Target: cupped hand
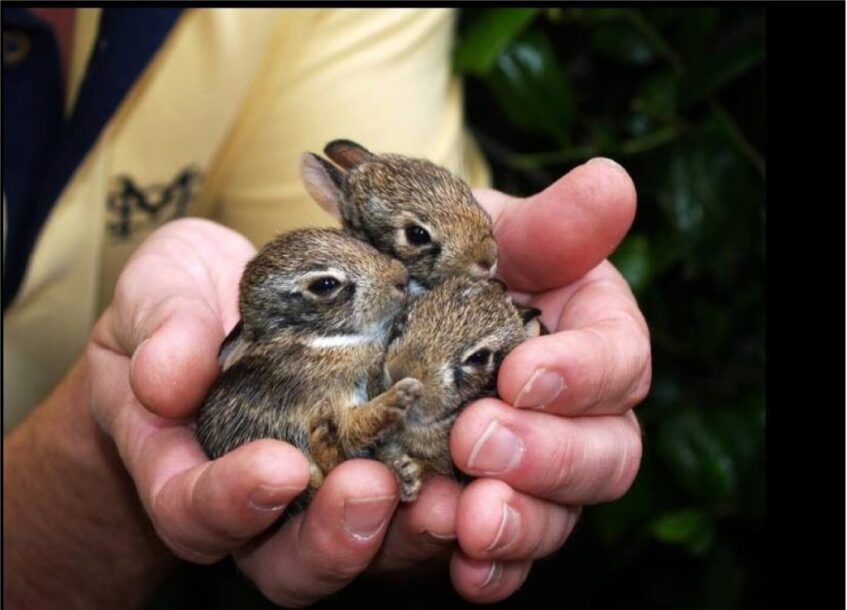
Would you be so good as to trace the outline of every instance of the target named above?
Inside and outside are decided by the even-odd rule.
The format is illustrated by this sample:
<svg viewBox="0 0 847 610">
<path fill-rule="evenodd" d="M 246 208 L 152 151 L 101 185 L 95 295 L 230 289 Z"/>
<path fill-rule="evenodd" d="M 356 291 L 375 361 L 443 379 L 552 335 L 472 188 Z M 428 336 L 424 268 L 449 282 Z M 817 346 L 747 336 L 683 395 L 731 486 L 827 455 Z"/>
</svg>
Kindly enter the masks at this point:
<svg viewBox="0 0 847 610">
<path fill-rule="evenodd" d="M 269 440 L 248 444 L 215 461 L 207 460 L 194 436 L 192 418 L 218 372 L 217 353 L 221 340 L 237 320 L 237 286 L 244 266 L 256 251 L 238 234 L 213 223 L 193 219 L 169 223 L 146 241 L 129 262 L 118 283 L 113 301 L 96 326 L 88 350 L 91 403 L 95 417 L 113 438 L 158 534 L 180 558 L 210 563 L 233 553 L 241 568 L 274 603 L 302 607 L 339 590 L 370 566 L 373 572 L 397 572 L 449 553 L 459 543 L 450 563 L 453 582 L 459 592 L 473 601 L 493 601 L 508 596 L 524 581 L 532 561 L 558 549 L 571 531 L 581 505 L 618 498 L 630 485 L 640 462 L 640 435 L 631 408 L 645 396 L 650 381 L 650 351 L 646 325 L 623 278 L 605 261 L 631 225 L 636 200 L 632 183 L 620 167 L 601 160 L 578 167 L 541 194 L 522 201 L 488 190 L 476 194 L 492 215 L 500 248 L 499 272 L 524 301 L 543 310 L 543 323 L 555 333 L 527 342 L 505 359 L 498 386 L 504 401 L 484 400 L 468 407 L 455 426 L 452 439 L 454 461 L 464 470 L 481 477 L 464 490 L 454 481 L 440 478 L 429 481 L 414 504 L 397 507 L 397 487 L 388 469 L 374 461 L 354 460 L 330 473 L 309 509 L 272 533 L 262 535 L 308 482 L 308 466 L 302 454 L 286 443 Z M 510 445 L 519 449 L 504 461 Z"/>
<path fill-rule="evenodd" d="M 525 342 L 506 358 L 499 373 L 498 392 L 502 400 L 485 399 L 468 406 L 455 424 L 451 437 L 451 451 L 457 467 L 478 478 L 462 491 L 439 480 L 438 486 L 425 486 L 427 505 L 405 507 L 406 517 L 395 526 L 418 532 L 409 523 L 444 514 L 439 524 L 430 524 L 447 539 L 456 536 L 459 548 L 452 554 L 450 570 L 454 586 L 461 595 L 474 602 L 493 602 L 511 595 L 526 579 L 533 561 L 551 554 L 563 545 L 579 517 L 581 505 L 617 500 L 631 486 L 641 461 L 640 429 L 631 409 L 645 397 L 651 380 L 651 356 L 648 327 L 625 280 L 606 259 L 623 239 L 633 220 L 637 194 L 624 168 L 607 159 L 595 159 L 571 171 L 543 192 L 526 199 L 513 198 L 492 190 L 476 190 L 477 198 L 493 217 L 499 249 L 498 273 L 514 291 L 515 300 L 542 310 L 542 322 L 551 333 Z"/>
<path fill-rule="evenodd" d="M 216 460 L 208 461 L 194 435 L 192 419 L 219 371 L 217 355 L 221 341 L 237 321 L 238 284 L 245 265 L 256 250 L 239 234 L 205 220 L 189 219 L 169 223 L 151 235 L 131 258 L 119 279 L 112 302 L 97 323 L 87 350 L 90 403 L 95 419 L 112 438 L 136 486 L 139 498 L 160 537 L 179 558 L 209 564 L 232 553 L 244 573 L 274 602 L 291 607 L 304 606 L 342 588 L 370 565 L 383 543 L 399 497 L 392 473 L 376 461 L 357 460 L 344 463 L 327 477 L 308 510 L 288 521 L 282 529 L 267 530 L 309 482 L 308 462 L 294 446 L 275 440 L 262 440 L 241 447 Z M 405 537 L 394 528 L 386 545 L 401 550 L 406 547 Z M 442 500 L 451 522 L 455 513 L 455 495 Z M 436 484 L 429 491 L 430 496 L 444 487 Z M 389 563 L 400 564 L 388 551 Z"/>
</svg>

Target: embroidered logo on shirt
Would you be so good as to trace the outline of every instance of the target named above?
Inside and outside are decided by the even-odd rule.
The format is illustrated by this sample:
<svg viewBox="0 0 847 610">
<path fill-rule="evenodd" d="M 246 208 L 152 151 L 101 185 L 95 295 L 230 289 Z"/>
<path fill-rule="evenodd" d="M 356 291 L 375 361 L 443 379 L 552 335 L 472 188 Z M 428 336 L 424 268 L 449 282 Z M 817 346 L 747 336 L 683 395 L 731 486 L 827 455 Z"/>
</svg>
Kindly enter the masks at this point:
<svg viewBox="0 0 847 610">
<path fill-rule="evenodd" d="M 197 190 L 201 177 L 199 170 L 194 167 L 188 167 L 180 172 L 169 184 L 155 184 L 139 187 L 130 175 L 120 175 L 115 177 L 113 186 L 107 198 L 107 210 L 113 219 L 106 224 L 109 231 L 117 239 L 126 240 L 136 231 L 145 227 L 156 226 L 185 215 L 188 206 Z"/>
</svg>

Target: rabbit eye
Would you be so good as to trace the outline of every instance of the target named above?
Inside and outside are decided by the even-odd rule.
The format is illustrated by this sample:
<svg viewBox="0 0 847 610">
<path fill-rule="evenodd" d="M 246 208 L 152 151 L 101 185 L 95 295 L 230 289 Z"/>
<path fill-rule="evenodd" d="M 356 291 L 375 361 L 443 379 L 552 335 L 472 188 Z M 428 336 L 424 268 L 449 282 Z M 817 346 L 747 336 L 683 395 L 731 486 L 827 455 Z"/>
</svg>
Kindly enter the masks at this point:
<svg viewBox="0 0 847 610">
<path fill-rule="evenodd" d="M 419 225 L 409 225 L 405 230 L 405 235 L 408 242 L 414 245 L 425 245 L 431 242 L 431 238 L 429 232 Z"/>
<path fill-rule="evenodd" d="M 464 364 L 467 365 L 477 366 L 486 365 L 489 363 L 492 353 L 490 349 L 484 348 L 473 353 L 465 359 Z"/>
<path fill-rule="evenodd" d="M 327 296 L 333 292 L 337 288 L 342 284 L 337 278 L 330 276 L 325 276 L 315 280 L 308 285 L 308 290 L 314 294 L 320 296 Z"/>
</svg>

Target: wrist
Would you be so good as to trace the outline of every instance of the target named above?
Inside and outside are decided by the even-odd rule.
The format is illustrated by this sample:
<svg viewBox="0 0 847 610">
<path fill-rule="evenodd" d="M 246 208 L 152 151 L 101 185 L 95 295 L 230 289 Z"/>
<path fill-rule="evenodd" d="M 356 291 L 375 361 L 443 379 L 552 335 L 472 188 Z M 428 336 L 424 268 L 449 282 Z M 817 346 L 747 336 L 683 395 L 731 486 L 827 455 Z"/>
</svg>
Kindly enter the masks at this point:
<svg viewBox="0 0 847 610">
<path fill-rule="evenodd" d="M 4 440 L 4 556 L 6 560 L 4 596 L 11 605 L 46 607 L 135 607 L 143 603 L 174 560 L 158 539 L 138 500 L 134 485 L 125 470 L 113 443 L 95 421 L 88 407 L 87 373 L 84 359 L 80 359 L 49 397 Z"/>
</svg>

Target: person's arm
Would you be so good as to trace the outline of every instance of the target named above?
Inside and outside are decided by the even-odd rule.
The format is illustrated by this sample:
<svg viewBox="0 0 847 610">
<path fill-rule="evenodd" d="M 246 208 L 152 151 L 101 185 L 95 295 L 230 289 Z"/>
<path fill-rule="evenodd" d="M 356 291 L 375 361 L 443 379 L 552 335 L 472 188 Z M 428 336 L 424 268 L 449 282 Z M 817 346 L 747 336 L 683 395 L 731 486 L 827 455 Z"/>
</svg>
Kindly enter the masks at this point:
<svg viewBox="0 0 847 610">
<path fill-rule="evenodd" d="M 80 360 L 45 401 L 4 440 L 3 465 L 4 488 L 3 605 L 7 608 L 137 608 L 144 603 L 175 559 L 159 540 L 138 500 L 135 488 L 115 449 L 114 443 L 99 429 L 88 406 L 87 372 L 84 358 Z"/>
</svg>

